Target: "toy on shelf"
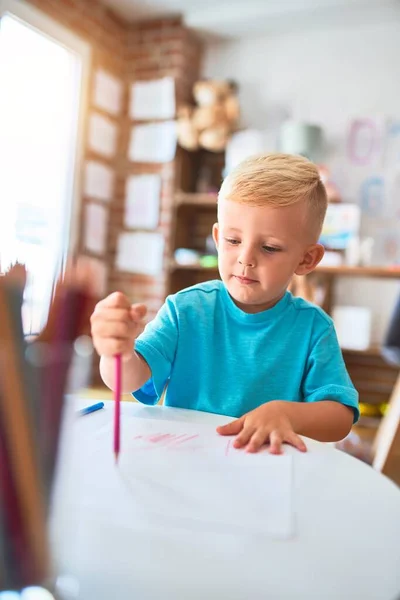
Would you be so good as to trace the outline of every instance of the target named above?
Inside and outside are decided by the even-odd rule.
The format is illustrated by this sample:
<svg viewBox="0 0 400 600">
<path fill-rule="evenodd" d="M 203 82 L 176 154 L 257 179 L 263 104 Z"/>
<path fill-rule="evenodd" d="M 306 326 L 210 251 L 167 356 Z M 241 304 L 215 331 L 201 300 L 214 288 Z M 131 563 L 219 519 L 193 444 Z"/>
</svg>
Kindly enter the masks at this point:
<svg viewBox="0 0 400 600">
<path fill-rule="evenodd" d="M 177 133 L 180 146 L 188 151 L 195 151 L 201 148 L 213 152 L 220 152 L 224 151 L 231 135 L 236 129 L 239 119 L 239 103 L 237 97 L 237 87 L 235 83 L 230 81 L 200 80 L 194 84 L 193 91 L 196 106 L 184 105 L 178 108 Z"/>
</svg>

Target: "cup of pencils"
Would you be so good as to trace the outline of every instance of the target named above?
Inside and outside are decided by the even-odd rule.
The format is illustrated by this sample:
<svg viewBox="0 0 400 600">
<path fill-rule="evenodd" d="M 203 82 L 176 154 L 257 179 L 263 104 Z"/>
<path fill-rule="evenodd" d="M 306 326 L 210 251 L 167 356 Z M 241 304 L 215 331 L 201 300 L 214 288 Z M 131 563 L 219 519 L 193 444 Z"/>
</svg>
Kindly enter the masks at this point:
<svg viewBox="0 0 400 600">
<path fill-rule="evenodd" d="M 72 362 L 82 350 L 82 339 L 88 330 L 89 318 L 95 303 L 90 284 L 90 273 L 85 277 L 73 267 L 69 267 L 54 287 L 46 326 L 36 339 L 28 342 L 24 334 L 22 310 L 26 272 L 22 265 L 15 265 L 0 278 L 0 532 L 0 600 L 15 598 L 42 600 L 53 598 L 48 590 L 56 589 L 48 535 L 48 522 L 51 494 L 56 465 L 64 401 Z M 32 586 L 43 586 L 42 595 L 33 595 Z M 62 597 L 61 587 L 58 585 L 57 599 Z M 15 596 L 10 596 L 10 590 L 15 590 Z"/>
</svg>

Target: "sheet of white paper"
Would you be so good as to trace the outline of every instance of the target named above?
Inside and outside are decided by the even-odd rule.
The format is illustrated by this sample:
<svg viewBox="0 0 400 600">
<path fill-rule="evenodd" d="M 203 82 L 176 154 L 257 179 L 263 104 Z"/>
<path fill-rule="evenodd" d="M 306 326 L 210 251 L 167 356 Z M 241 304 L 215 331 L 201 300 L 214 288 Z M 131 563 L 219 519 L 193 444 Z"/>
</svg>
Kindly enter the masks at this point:
<svg viewBox="0 0 400 600">
<path fill-rule="evenodd" d="M 101 115 L 95 113 L 90 116 L 89 123 L 89 148 L 97 153 L 111 159 L 115 155 L 117 147 L 117 140 L 118 128 L 111 120 Z"/>
<path fill-rule="evenodd" d="M 130 116 L 132 120 L 161 119 L 171 119 L 175 117 L 176 108 L 175 105 L 175 87 L 173 78 L 169 77 L 156 80 L 144 81 L 135 82 L 131 87 L 130 102 Z"/>
<path fill-rule="evenodd" d="M 162 163 L 171 161 L 175 158 L 177 140 L 176 125 L 175 121 L 166 121 L 162 123 L 157 123 L 138 125 L 132 128 L 128 155 L 130 160 L 136 162 Z"/>
<path fill-rule="evenodd" d="M 347 150 L 349 158 L 352 164 L 356 165 L 369 167 L 381 165 L 384 157 L 383 151 L 387 125 L 387 119 L 384 117 L 376 117 L 364 118 L 363 117 L 353 119 L 350 124 L 347 139 Z"/>
<path fill-rule="evenodd" d="M 114 465 L 111 451 L 112 423 L 103 426 L 92 439 L 84 441 L 89 445 L 88 460 L 93 465 L 86 472 L 84 504 L 92 509 L 92 514 L 105 515 L 117 524 L 132 528 L 143 524 L 222 532 L 229 531 L 285 538 L 293 535 L 292 493 L 292 455 L 273 456 L 264 451 L 253 455 L 233 448 L 232 438 L 219 437 L 212 426 L 124 417 L 122 424 L 122 449 L 117 470 Z M 118 511 L 111 510 L 118 502 Z"/>
<path fill-rule="evenodd" d="M 106 201 L 110 201 L 112 199 L 114 187 L 114 171 L 107 166 L 95 161 L 87 161 L 85 169 L 84 194 L 89 197 Z"/>
<path fill-rule="evenodd" d="M 107 235 L 107 228 L 108 210 L 104 206 L 92 203 L 86 204 L 85 233 L 84 240 L 85 248 L 91 252 L 98 254 L 104 254 L 106 249 Z"/>
<path fill-rule="evenodd" d="M 161 176 L 150 174 L 148 175 L 132 176 L 128 178 L 126 186 L 125 217 L 125 223 L 126 227 L 131 228 L 155 229 L 159 221 L 159 211 L 161 188 Z"/>
<path fill-rule="evenodd" d="M 116 265 L 119 270 L 135 273 L 155 276 L 162 272 L 163 261 L 164 241 L 162 234 L 158 233 L 143 233 L 123 233 L 119 235 L 117 251 Z"/>
<path fill-rule="evenodd" d="M 113 115 L 117 115 L 121 112 L 122 100 L 122 93 L 123 89 L 122 82 L 118 79 L 102 69 L 98 69 L 95 74 L 94 87 L 94 105 L 108 112 Z"/>
</svg>

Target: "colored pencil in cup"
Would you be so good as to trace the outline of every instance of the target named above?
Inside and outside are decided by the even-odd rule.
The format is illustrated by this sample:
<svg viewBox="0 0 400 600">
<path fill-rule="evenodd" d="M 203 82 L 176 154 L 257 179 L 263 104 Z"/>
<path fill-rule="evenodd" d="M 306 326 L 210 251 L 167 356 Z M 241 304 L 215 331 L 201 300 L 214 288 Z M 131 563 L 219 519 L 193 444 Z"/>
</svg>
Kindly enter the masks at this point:
<svg viewBox="0 0 400 600">
<path fill-rule="evenodd" d="M 120 450 L 120 412 L 121 390 L 121 355 L 117 354 L 115 357 L 115 372 L 114 395 L 115 406 L 114 409 L 114 449 L 115 461 L 117 464 Z"/>
</svg>

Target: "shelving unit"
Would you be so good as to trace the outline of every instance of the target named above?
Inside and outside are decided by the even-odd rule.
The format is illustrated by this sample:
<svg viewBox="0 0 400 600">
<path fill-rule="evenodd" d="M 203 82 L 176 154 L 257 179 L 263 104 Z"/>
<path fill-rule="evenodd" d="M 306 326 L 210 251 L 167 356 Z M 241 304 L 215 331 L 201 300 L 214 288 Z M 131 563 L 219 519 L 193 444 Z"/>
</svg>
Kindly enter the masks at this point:
<svg viewBox="0 0 400 600">
<path fill-rule="evenodd" d="M 373 278 L 400 279 L 400 268 L 374 267 L 359 267 L 339 266 L 335 267 L 323 266 L 318 266 L 316 272 L 326 275 L 337 276 L 352 277 Z"/>
<path fill-rule="evenodd" d="M 211 231 L 212 226 L 216 219 L 217 207 L 217 194 L 182 192 L 175 194 L 175 233 L 169 269 L 170 273 L 170 293 L 177 291 L 186 285 L 194 284 L 204 280 L 218 277 L 218 269 L 213 267 L 205 267 L 199 264 L 183 265 L 176 263 L 173 257 L 176 249 L 180 247 L 192 248 L 204 252 L 204 239 Z M 377 278 L 390 279 L 400 279 L 400 268 L 372 267 L 326 266 L 319 266 L 310 277 L 324 276 L 327 289 L 327 301 L 324 307 L 327 311 L 331 313 L 334 279 L 338 277 Z"/>
<path fill-rule="evenodd" d="M 200 271 L 204 273 L 207 272 L 209 273 L 210 277 L 204 279 L 211 279 L 218 275 L 218 271 L 217 267 L 207 267 L 200 264 L 180 264 L 173 260 L 172 260 L 170 264 L 170 271 L 191 271 L 195 272 Z"/>
<path fill-rule="evenodd" d="M 175 251 L 179 248 L 189 248 L 204 254 L 206 237 L 211 234 L 212 227 L 216 220 L 217 208 L 217 192 L 201 193 L 195 192 L 198 182 L 197 177 L 205 167 L 209 172 L 210 184 L 215 190 L 219 189 L 222 179 L 222 171 L 224 160 L 224 154 L 214 154 L 204 151 L 191 153 L 180 149 L 178 157 L 177 180 L 176 185 L 179 191 L 175 192 L 169 267 L 168 266 L 168 293 L 174 293 L 184 288 L 209 279 L 218 278 L 218 271 L 199 265 L 180 265 L 175 262 L 174 257 Z"/>
<path fill-rule="evenodd" d="M 315 273 L 330 276 L 344 276 L 372 278 L 400 279 L 400 269 L 391 269 L 380 267 L 373 268 L 361 267 L 348 267 L 344 266 L 336 267 L 328 267 L 322 266 L 316 268 Z M 205 266 L 195 264 L 191 265 L 181 265 L 172 260 L 170 264 L 170 270 L 195 270 L 210 271 L 210 273 L 217 271 L 217 269 L 213 267 L 203 267 Z"/>
<path fill-rule="evenodd" d="M 192 193 L 178 192 L 175 196 L 175 203 L 178 207 L 179 205 L 202 206 L 208 206 L 216 208 L 217 204 L 217 194 L 211 193 Z"/>
</svg>

